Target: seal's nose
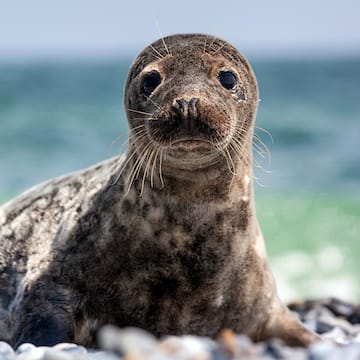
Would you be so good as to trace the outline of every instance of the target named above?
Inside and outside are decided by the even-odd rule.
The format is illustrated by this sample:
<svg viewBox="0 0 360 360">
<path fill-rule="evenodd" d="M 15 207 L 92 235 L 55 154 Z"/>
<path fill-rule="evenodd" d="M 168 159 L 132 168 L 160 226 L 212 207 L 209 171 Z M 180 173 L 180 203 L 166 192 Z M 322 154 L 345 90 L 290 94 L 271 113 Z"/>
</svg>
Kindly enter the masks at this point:
<svg viewBox="0 0 360 360">
<path fill-rule="evenodd" d="M 194 97 L 188 100 L 183 98 L 180 98 L 174 99 L 172 107 L 174 112 L 178 116 L 181 121 L 184 128 L 190 129 L 194 127 L 194 120 L 196 120 L 198 115 L 197 107 L 198 101 L 199 103 L 199 98 Z"/>
</svg>

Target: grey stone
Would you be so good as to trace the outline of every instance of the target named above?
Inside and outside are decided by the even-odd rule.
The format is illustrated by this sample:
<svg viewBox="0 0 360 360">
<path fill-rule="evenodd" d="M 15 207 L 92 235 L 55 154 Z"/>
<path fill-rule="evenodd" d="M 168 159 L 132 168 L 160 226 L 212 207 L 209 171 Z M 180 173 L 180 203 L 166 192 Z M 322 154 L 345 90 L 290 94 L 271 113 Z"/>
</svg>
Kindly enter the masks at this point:
<svg viewBox="0 0 360 360">
<path fill-rule="evenodd" d="M 87 349 L 83 346 L 72 343 L 61 343 L 54 346 L 54 349 L 58 351 L 61 351 L 69 353 L 85 354 L 87 353 Z"/>
<path fill-rule="evenodd" d="M 283 360 L 281 359 L 302 360 L 307 360 L 307 353 L 306 349 L 300 348 L 291 348 L 287 346 L 286 347 L 282 341 L 276 339 L 276 340 L 269 341 L 264 348 L 264 355 L 271 356 L 272 359 L 276 359 Z"/>
<path fill-rule="evenodd" d="M 327 340 L 331 340 L 339 344 L 345 344 L 349 342 L 345 332 L 340 328 L 339 327 L 335 327 L 330 331 L 326 333 L 322 334 L 322 339 Z"/>
<path fill-rule="evenodd" d="M 352 339 L 354 343 L 356 343 L 360 344 L 360 333 L 356 333 L 358 334 Z"/>
<path fill-rule="evenodd" d="M 360 360 L 360 322 L 351 323 L 357 319 L 359 307 L 334 299 L 322 299 L 324 300 L 299 302 L 293 306 L 307 327 L 321 333 L 322 340 L 306 349 L 289 348 L 280 341 L 274 340 L 258 344 L 254 344 L 248 337 L 230 332 L 227 336 L 221 336 L 216 341 L 205 337 L 195 336 L 171 336 L 158 340 L 150 334 L 142 330 L 134 328 L 119 329 L 109 326 L 102 329 L 99 335 L 99 344 L 102 350 L 87 349 L 74 343 L 63 343 L 50 347 L 36 347 L 31 344 L 22 344 L 15 352 L 10 345 L 5 342 L 0 342 L 0 360 L 120 360 L 124 358 L 142 360 L 227 360 L 231 359 L 262 360 L 272 360 L 276 359 L 293 360 Z"/>
<path fill-rule="evenodd" d="M 334 342 L 328 341 L 320 341 L 310 346 L 308 350 L 308 359 L 311 360 L 346 360 L 343 355 L 343 352 L 340 346 L 335 344 Z"/>
<path fill-rule="evenodd" d="M 33 344 L 29 343 L 25 343 L 21 344 L 16 350 L 16 353 L 19 354 L 26 352 L 30 352 L 32 350 L 36 348 Z"/>
<path fill-rule="evenodd" d="M 33 346 L 33 347 L 28 346 L 25 348 L 24 346 L 24 351 L 20 352 L 16 358 L 18 360 L 42 360 L 45 353 L 48 348 L 46 347 L 37 347 Z"/>
<path fill-rule="evenodd" d="M 317 319 L 313 318 L 315 319 L 310 319 L 305 321 L 304 324 L 308 329 L 314 332 L 316 332 L 317 326 Z"/>
<path fill-rule="evenodd" d="M 72 356 L 72 354 L 64 351 L 56 350 L 55 348 L 51 348 L 46 351 L 45 352 L 41 360 L 75 360 L 75 357 Z"/>
<path fill-rule="evenodd" d="M 312 320 L 316 320 L 320 318 L 333 318 L 334 316 L 332 312 L 326 308 L 322 307 L 315 307 L 315 308 L 310 310 L 306 313 L 305 313 L 303 317 L 305 321 Z"/>
<path fill-rule="evenodd" d="M 136 328 L 131 328 L 119 329 L 113 326 L 109 325 L 102 328 L 99 333 L 99 337 L 98 337 L 100 346 L 102 349 L 116 352 L 118 354 L 123 354 L 132 352 L 141 353 L 145 353 L 153 351 L 156 346 L 157 346 L 157 342 L 154 336 L 143 330 Z"/>
<path fill-rule="evenodd" d="M 185 335 L 187 336 L 170 336 L 165 338 L 161 341 L 159 345 L 159 349 L 165 356 L 170 357 L 176 356 L 180 359 L 198 359 L 208 358 L 212 351 L 216 350 L 217 346 L 215 342 L 208 338 L 204 337 Z"/>
<path fill-rule="evenodd" d="M 90 360 L 119 360 L 119 356 L 118 356 L 111 352 L 101 351 L 96 351 L 92 352 L 88 352 L 87 354 L 87 358 Z"/>
<path fill-rule="evenodd" d="M 349 303 L 339 299 L 335 298 L 330 298 L 329 302 L 326 306 L 337 316 L 345 317 L 346 318 L 351 317 L 354 313 L 356 309 L 357 308 L 353 305 Z"/>
<path fill-rule="evenodd" d="M 360 344 L 348 344 L 350 345 L 345 345 L 347 346 L 343 348 L 343 359 L 350 360 L 360 360 Z"/>
<path fill-rule="evenodd" d="M 329 321 L 322 319 L 318 319 L 316 322 L 316 326 L 315 331 L 320 334 L 322 334 L 330 332 L 334 329 L 334 324 L 329 322 Z"/>
<path fill-rule="evenodd" d="M 347 335 L 350 334 L 354 334 L 353 326 L 347 321 L 341 318 L 337 318 L 333 316 L 332 317 L 326 316 L 321 316 L 318 318 L 317 325 L 317 332 L 321 334 L 325 332 L 328 332 L 337 327 L 338 328 L 342 329 Z"/>
<path fill-rule="evenodd" d="M 255 344 L 251 341 L 249 337 L 242 335 L 238 335 L 235 337 L 234 346 L 234 357 L 237 358 L 250 358 L 250 359 L 259 357 L 260 356 L 265 353 L 266 345 L 264 344 Z"/>
<path fill-rule="evenodd" d="M 4 357 L 5 358 L 11 359 L 12 358 L 15 356 L 15 353 L 13 349 L 8 343 L 1 341 L 0 342 L 0 355 Z"/>
</svg>

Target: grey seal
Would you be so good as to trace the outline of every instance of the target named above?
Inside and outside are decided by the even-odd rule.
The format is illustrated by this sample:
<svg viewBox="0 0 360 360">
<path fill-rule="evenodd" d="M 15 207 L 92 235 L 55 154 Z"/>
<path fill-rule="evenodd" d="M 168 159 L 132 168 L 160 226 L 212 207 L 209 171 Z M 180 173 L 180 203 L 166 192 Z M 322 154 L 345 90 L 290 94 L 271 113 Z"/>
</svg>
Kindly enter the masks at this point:
<svg viewBox="0 0 360 360">
<path fill-rule="evenodd" d="M 3 336 L 16 346 L 26 341 L 43 346 L 71 340 L 89 346 L 95 345 L 97 329 L 106 324 L 141 327 L 157 335 L 189 333 L 214 337 L 224 328 L 246 334 L 256 341 L 277 337 L 294 346 L 306 346 L 318 338 L 294 318 L 278 298 L 275 284 L 267 259 L 263 238 L 256 216 L 253 191 L 252 144 L 258 97 L 256 78 L 247 60 L 229 43 L 211 36 L 199 34 L 183 34 L 166 37 L 151 44 L 140 53 L 130 69 L 126 85 L 125 104 L 129 126 L 129 145 L 126 155 L 107 160 L 88 169 L 40 184 L 3 206 L 0 211 L 0 299 Z"/>
</svg>

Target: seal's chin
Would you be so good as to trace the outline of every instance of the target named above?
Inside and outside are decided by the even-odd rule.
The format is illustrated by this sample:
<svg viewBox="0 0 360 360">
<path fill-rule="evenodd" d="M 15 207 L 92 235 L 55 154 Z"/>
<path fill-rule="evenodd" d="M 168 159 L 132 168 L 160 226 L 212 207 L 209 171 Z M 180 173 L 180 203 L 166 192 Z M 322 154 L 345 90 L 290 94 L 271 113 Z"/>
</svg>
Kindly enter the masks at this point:
<svg viewBox="0 0 360 360">
<path fill-rule="evenodd" d="M 193 138 L 184 138 L 172 142 L 166 146 L 163 146 L 164 152 L 164 165 L 167 165 L 173 168 L 185 170 L 191 170 L 204 169 L 215 165 L 224 159 L 220 151 L 210 140 Z"/>
</svg>

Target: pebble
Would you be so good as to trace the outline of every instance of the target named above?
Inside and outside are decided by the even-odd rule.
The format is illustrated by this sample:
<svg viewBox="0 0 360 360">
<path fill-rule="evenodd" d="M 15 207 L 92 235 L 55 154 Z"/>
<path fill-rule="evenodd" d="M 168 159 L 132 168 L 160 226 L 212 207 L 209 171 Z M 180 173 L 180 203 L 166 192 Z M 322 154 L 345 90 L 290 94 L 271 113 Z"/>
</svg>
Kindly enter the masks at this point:
<svg viewBox="0 0 360 360">
<path fill-rule="evenodd" d="M 308 351 L 309 353 L 309 360 L 320 360 L 324 359 L 329 360 L 334 360 L 341 359 L 341 350 L 337 345 L 330 341 L 324 341 L 326 340 L 319 342 L 310 346 Z"/>
<path fill-rule="evenodd" d="M 11 359 L 15 358 L 15 353 L 12 347 L 8 344 L 6 342 L 0 341 L 0 359 L 4 358 L 5 359 Z"/>
<path fill-rule="evenodd" d="M 83 357 L 77 357 L 72 354 L 65 351 L 57 350 L 53 348 L 50 348 L 46 350 L 41 360 L 71 360 L 80 359 Z"/>
<path fill-rule="evenodd" d="M 129 328 L 119 329 L 113 326 L 109 325 L 102 328 L 99 333 L 99 344 L 102 349 L 115 352 L 120 356 L 129 353 L 149 353 L 153 351 L 157 346 L 157 342 L 156 338 L 145 331 L 137 328 Z"/>
<path fill-rule="evenodd" d="M 212 352 L 217 348 L 216 343 L 208 338 L 198 337 L 189 335 L 180 337 L 172 336 L 166 338 L 160 342 L 159 346 L 159 350 L 163 353 L 164 357 L 168 358 L 175 357 L 181 359 L 196 359 L 207 360 L 212 358 Z"/>
<path fill-rule="evenodd" d="M 85 354 L 87 353 L 87 351 L 85 347 L 71 343 L 62 343 L 55 345 L 53 348 L 58 351 L 62 351 L 70 353 Z"/>
<path fill-rule="evenodd" d="M 21 360 L 42 360 L 44 356 L 46 349 L 46 347 L 25 346 L 19 351 L 17 349 L 17 354 L 16 359 Z M 22 344 L 25 345 L 32 345 L 30 344 Z"/>
<path fill-rule="evenodd" d="M 29 352 L 35 349 L 36 348 L 33 344 L 29 343 L 24 343 L 18 347 L 16 351 L 17 355 L 18 354 Z"/>
<path fill-rule="evenodd" d="M 305 326 L 320 333 L 323 340 L 313 344 L 308 349 L 300 348 L 290 348 L 277 339 L 262 343 L 255 344 L 247 337 L 228 330 L 223 331 L 217 340 L 198 336 L 168 336 L 159 340 L 142 329 L 130 328 L 119 329 L 113 326 L 105 326 L 99 333 L 99 350 L 90 349 L 71 343 L 63 343 L 50 347 L 37 347 L 31 344 L 22 344 L 15 352 L 7 342 L 0 342 L 0 360 L 234 360 L 243 359 L 252 360 L 360 360 L 360 306 L 349 303 L 339 299 L 330 298 L 317 300 L 307 300 L 290 304 L 289 308 L 304 322 Z"/>
</svg>

